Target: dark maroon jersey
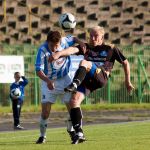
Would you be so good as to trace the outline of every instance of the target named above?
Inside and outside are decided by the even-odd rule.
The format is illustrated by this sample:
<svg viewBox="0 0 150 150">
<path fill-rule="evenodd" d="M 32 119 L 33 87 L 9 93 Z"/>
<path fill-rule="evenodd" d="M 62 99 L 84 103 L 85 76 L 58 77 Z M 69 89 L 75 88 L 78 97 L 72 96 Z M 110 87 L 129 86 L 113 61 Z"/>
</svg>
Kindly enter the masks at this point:
<svg viewBox="0 0 150 150">
<path fill-rule="evenodd" d="M 83 52 L 80 46 L 78 44 L 79 51 L 78 55 L 84 55 L 84 59 L 88 61 L 90 61 L 96 64 L 97 67 L 103 67 L 106 71 L 110 71 L 111 73 L 111 69 L 113 68 L 113 66 L 116 59 L 119 63 L 121 63 L 125 60 L 126 60 L 125 56 L 122 54 L 120 50 L 113 45 L 109 44 L 105 44 L 105 43 L 101 45 L 93 47 L 92 47 L 88 44 L 86 42 L 86 48 L 87 50 L 85 54 Z"/>
</svg>

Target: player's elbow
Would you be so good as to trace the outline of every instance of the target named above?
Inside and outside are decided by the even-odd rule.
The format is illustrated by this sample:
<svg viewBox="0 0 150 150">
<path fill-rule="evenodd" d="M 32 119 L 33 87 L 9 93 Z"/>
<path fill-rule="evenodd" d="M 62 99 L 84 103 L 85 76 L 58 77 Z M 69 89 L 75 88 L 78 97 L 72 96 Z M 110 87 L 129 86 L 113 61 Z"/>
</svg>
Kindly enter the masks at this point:
<svg viewBox="0 0 150 150">
<path fill-rule="evenodd" d="M 129 65 L 129 61 L 127 59 L 123 61 L 122 65 L 124 66 L 128 66 Z"/>
<path fill-rule="evenodd" d="M 74 54 L 78 53 L 78 51 L 79 51 L 77 47 L 71 47 L 70 46 L 69 51 L 71 55 Z"/>
<path fill-rule="evenodd" d="M 38 70 L 36 70 L 36 75 L 39 76 L 40 76 L 40 71 Z"/>
<path fill-rule="evenodd" d="M 30 82 L 26 79 L 25 84 L 26 85 Z"/>
</svg>

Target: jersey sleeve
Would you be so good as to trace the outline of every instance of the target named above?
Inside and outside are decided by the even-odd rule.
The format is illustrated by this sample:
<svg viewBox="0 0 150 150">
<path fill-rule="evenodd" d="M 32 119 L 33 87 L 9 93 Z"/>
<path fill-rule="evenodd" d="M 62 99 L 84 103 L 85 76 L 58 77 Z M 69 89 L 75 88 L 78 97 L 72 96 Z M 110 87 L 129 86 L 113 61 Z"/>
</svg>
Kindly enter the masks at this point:
<svg viewBox="0 0 150 150">
<path fill-rule="evenodd" d="M 62 42 L 65 46 L 65 48 L 67 48 L 74 45 L 75 43 L 74 37 L 72 35 L 68 35 L 68 36 L 62 38 Z"/>
<path fill-rule="evenodd" d="M 11 84 L 10 87 L 10 93 L 13 88 L 13 84 Z"/>
<path fill-rule="evenodd" d="M 45 55 L 43 51 L 40 49 L 39 48 L 37 55 L 35 65 L 35 70 L 37 71 L 41 71 L 42 70 L 43 72 L 44 68 L 44 59 Z"/>
<path fill-rule="evenodd" d="M 28 80 L 23 76 L 22 75 L 23 82 L 22 80 L 22 85 L 25 86 L 28 84 Z"/>
<path fill-rule="evenodd" d="M 82 49 L 80 45 L 75 46 L 79 49 L 79 52 L 75 55 L 85 55 L 85 54 Z M 89 44 L 85 43 L 87 52 L 86 53 L 88 52 L 88 45 Z"/>
<path fill-rule="evenodd" d="M 125 59 L 126 61 L 126 58 L 122 53 L 119 48 L 114 47 L 113 51 L 114 49 L 114 51 L 112 59 L 113 58 L 116 60 L 120 63 L 122 63 Z"/>
<path fill-rule="evenodd" d="M 13 83 L 10 85 L 9 96 L 12 100 L 13 99 L 11 95 L 12 88 L 13 90 L 15 87 Z"/>
</svg>

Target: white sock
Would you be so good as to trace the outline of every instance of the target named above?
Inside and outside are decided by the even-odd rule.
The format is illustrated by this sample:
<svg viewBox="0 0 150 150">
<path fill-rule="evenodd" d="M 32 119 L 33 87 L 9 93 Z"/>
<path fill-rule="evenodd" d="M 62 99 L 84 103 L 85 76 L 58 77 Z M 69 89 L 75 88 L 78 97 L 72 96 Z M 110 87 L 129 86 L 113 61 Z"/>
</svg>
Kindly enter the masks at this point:
<svg viewBox="0 0 150 150">
<path fill-rule="evenodd" d="M 44 120 L 41 116 L 40 121 L 40 136 L 46 137 L 46 133 L 47 123 L 47 119 Z"/>
<path fill-rule="evenodd" d="M 77 85 L 74 81 L 73 83 L 74 87 L 77 89 L 78 86 Z"/>
<path fill-rule="evenodd" d="M 70 116 L 67 121 L 67 131 L 72 131 L 70 132 L 74 131 L 74 130 L 71 119 L 70 120 Z"/>
<path fill-rule="evenodd" d="M 78 132 L 77 134 L 79 137 L 83 137 L 83 133 L 82 132 Z"/>
</svg>

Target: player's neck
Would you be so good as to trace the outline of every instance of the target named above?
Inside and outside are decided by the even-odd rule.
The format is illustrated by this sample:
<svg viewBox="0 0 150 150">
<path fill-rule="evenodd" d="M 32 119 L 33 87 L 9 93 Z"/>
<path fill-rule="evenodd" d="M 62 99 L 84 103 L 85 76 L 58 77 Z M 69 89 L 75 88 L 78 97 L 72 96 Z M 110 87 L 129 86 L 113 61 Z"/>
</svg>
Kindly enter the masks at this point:
<svg viewBox="0 0 150 150">
<path fill-rule="evenodd" d="M 48 46 L 49 50 L 52 52 L 56 52 L 56 50 L 49 45 Z"/>
<path fill-rule="evenodd" d="M 95 44 L 93 43 L 89 43 L 90 47 L 94 47 L 99 46 L 103 44 L 102 40 L 101 42 Z"/>
</svg>

